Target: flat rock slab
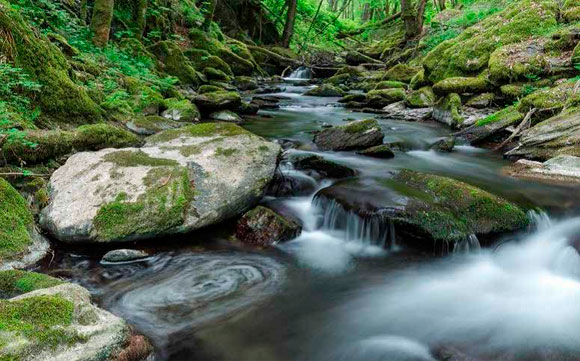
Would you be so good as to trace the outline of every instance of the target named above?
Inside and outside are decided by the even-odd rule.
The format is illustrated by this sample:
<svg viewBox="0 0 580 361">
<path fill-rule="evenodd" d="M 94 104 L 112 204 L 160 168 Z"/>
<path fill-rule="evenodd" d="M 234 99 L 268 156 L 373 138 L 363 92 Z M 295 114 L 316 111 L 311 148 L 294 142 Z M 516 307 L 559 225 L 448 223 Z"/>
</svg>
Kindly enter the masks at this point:
<svg viewBox="0 0 580 361">
<path fill-rule="evenodd" d="M 274 175 L 281 146 L 265 140 L 231 123 L 204 123 L 159 133 L 146 139 L 146 144 L 141 148 L 107 149 L 96 152 L 77 153 L 52 175 L 49 186 L 50 192 L 50 204 L 41 212 L 40 225 L 62 242 L 120 242 L 155 238 L 162 235 L 185 233 L 220 222 L 240 214 L 253 206 L 261 197 Z"/>
<path fill-rule="evenodd" d="M 580 157 L 562 155 L 552 158 L 544 162 L 532 161 L 523 159 L 516 162 L 512 165 L 504 169 L 504 172 L 509 175 L 514 177 L 559 182 L 564 182 L 568 183 L 572 182 L 576 183 L 580 183 Z"/>
</svg>

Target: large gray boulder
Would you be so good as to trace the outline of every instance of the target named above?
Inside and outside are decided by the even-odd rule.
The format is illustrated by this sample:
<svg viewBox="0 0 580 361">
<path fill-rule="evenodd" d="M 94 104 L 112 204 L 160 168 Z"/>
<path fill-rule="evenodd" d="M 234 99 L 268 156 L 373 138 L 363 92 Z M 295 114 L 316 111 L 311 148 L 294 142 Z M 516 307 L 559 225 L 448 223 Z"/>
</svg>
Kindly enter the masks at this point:
<svg viewBox="0 0 580 361">
<path fill-rule="evenodd" d="M 320 150 L 359 150 L 382 144 L 384 136 L 376 120 L 372 119 L 354 121 L 344 125 L 322 130 L 314 138 L 314 142 Z"/>
<path fill-rule="evenodd" d="M 1 306 L 0 318 L 5 327 L 0 336 L 0 358 L 10 360 L 36 361 L 41 360 L 69 361 L 110 360 L 121 359 L 121 355 L 126 353 L 125 347 L 130 343 L 131 331 L 128 325 L 120 318 L 93 305 L 88 291 L 79 285 L 64 283 L 48 288 L 42 288 L 5 300 L 0 300 Z M 145 342 L 145 349 L 137 351 L 145 358 L 151 350 L 149 345 Z"/>
<path fill-rule="evenodd" d="M 77 153 L 52 175 L 49 185 L 50 193 L 50 204 L 41 212 L 40 225 L 55 237 L 64 242 L 122 242 L 154 238 L 161 235 L 185 233 L 215 224 L 244 212 L 257 202 L 274 176 L 280 147 L 233 124 L 227 123 L 205 123 L 159 133 L 146 139 L 146 144 L 141 148 L 107 149 L 96 152 Z"/>
<path fill-rule="evenodd" d="M 514 177 L 532 179 L 554 182 L 559 182 L 568 184 L 573 183 L 580 183 L 580 157 L 561 155 L 542 162 L 532 161 L 524 159 L 519 160 L 512 165 L 504 169 L 505 173 Z"/>
</svg>

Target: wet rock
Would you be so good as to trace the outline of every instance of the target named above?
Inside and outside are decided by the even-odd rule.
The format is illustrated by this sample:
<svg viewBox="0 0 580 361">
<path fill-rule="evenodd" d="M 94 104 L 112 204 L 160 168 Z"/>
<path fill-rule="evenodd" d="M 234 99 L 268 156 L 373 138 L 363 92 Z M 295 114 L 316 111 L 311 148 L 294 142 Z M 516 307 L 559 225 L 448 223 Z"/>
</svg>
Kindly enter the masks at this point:
<svg viewBox="0 0 580 361">
<path fill-rule="evenodd" d="M 323 122 L 321 125 L 322 128 L 331 128 L 333 127 L 330 123 L 326 122 Z"/>
<path fill-rule="evenodd" d="M 446 152 L 451 152 L 455 146 L 456 138 L 452 136 L 450 137 L 444 138 L 437 141 L 430 146 L 430 149 L 439 150 L 437 151 Z"/>
<path fill-rule="evenodd" d="M 261 107 L 258 104 L 250 102 L 251 103 L 242 102 L 241 106 L 235 111 L 239 114 L 244 115 L 256 115 Z"/>
<path fill-rule="evenodd" d="M 368 106 L 374 108 L 382 108 L 388 105 L 405 99 L 405 91 L 400 88 L 391 89 L 373 90 L 367 93 L 366 101 Z"/>
<path fill-rule="evenodd" d="M 182 122 L 195 122 L 200 120 L 200 114 L 196 106 L 189 101 L 185 99 L 181 100 L 174 98 L 164 99 L 164 104 L 166 108 L 161 115 L 165 118 L 175 121 Z"/>
<path fill-rule="evenodd" d="M 277 172 L 267 191 L 267 195 L 270 195 L 276 197 L 303 196 L 311 195 L 315 190 L 317 186 L 315 179 L 299 171 L 283 171 L 281 172 Z"/>
<path fill-rule="evenodd" d="M 223 111 L 214 112 L 209 114 L 209 118 L 213 120 L 232 123 L 239 124 L 243 123 L 243 119 L 235 113 L 231 111 L 227 110 L 221 110 Z"/>
<path fill-rule="evenodd" d="M 155 238 L 162 235 L 179 234 L 212 225 L 242 213 L 257 202 L 265 191 L 274 174 L 280 147 L 261 138 L 231 123 L 203 123 L 160 133 L 148 138 L 143 148 L 106 149 L 96 152 L 77 153 L 52 175 L 49 183 L 50 203 L 41 213 L 40 222 L 44 228 L 56 238 L 64 242 L 124 242 Z"/>
<path fill-rule="evenodd" d="M 140 135 L 152 135 L 165 130 L 174 129 L 186 126 L 186 124 L 181 122 L 177 122 L 160 116 L 151 115 L 149 116 L 138 116 L 127 123 L 126 127 L 134 133 Z"/>
<path fill-rule="evenodd" d="M 340 103 L 359 102 L 364 102 L 366 99 L 366 95 L 361 93 L 359 94 L 350 94 L 346 95 L 342 98 L 337 101 Z"/>
<path fill-rule="evenodd" d="M 212 81 L 227 82 L 231 81 L 231 79 L 226 73 L 221 70 L 209 67 L 207 67 L 203 69 L 203 73 L 205 76 L 207 80 Z"/>
<path fill-rule="evenodd" d="M 367 120 L 354 121 L 342 126 L 338 126 L 320 131 L 314 138 L 314 142 L 320 150 L 353 150 L 362 149 L 381 144 L 384 136 L 378 125 L 377 121 L 373 119 L 365 119 Z"/>
<path fill-rule="evenodd" d="M 356 172 L 352 169 L 346 166 L 340 164 L 333 161 L 328 160 L 320 156 L 313 155 L 313 156 L 300 157 L 293 162 L 295 167 L 302 170 L 313 170 L 324 176 L 331 178 L 343 178 L 350 177 L 356 175 Z"/>
<path fill-rule="evenodd" d="M 255 91 L 255 94 L 263 94 L 280 93 L 284 92 L 286 88 L 285 88 L 278 86 L 269 86 L 265 87 L 259 88 Z"/>
<path fill-rule="evenodd" d="M 531 159 L 546 160 L 559 155 L 569 155 L 580 156 L 580 111 L 576 111 L 570 113 L 559 115 L 541 122 L 523 133 L 520 139 L 519 145 L 514 149 L 505 154 L 509 156 L 524 157 Z"/>
<path fill-rule="evenodd" d="M 262 206 L 258 206 L 245 214 L 238 222 L 236 228 L 236 237 L 242 242 L 258 246 L 270 246 L 280 242 L 287 241 L 297 237 L 301 232 L 302 228 L 299 223 L 291 219 L 285 217 L 268 208 Z"/>
<path fill-rule="evenodd" d="M 72 361 L 97 360 L 117 360 L 117 356 L 124 350 L 131 336 L 131 329 L 122 319 L 93 305 L 88 291 L 79 285 L 66 283 L 47 288 L 42 288 L 5 300 L 1 300 L 3 312 L 0 313 L 2 324 L 12 324 L 11 337 L 4 340 L 0 349 L 3 355 L 19 360 L 68 360 Z M 27 315 L 19 319 L 17 323 L 14 322 L 14 313 Z M 151 350 L 149 344 L 145 341 L 147 348 Z M 48 318 L 46 312 L 51 312 Z"/>
<path fill-rule="evenodd" d="M 195 103 L 199 108 L 203 112 L 207 112 L 223 110 L 232 110 L 237 108 L 241 104 L 241 100 L 240 96 L 237 92 L 223 91 L 216 91 L 212 92 L 206 93 L 198 95 L 194 99 Z"/>
<path fill-rule="evenodd" d="M 464 138 L 472 144 L 477 144 L 485 140 L 501 135 L 508 127 L 516 124 L 523 119 L 524 115 L 519 112 L 513 106 L 504 109 L 489 116 L 480 119 L 473 125 L 457 133 L 455 135 Z"/>
<path fill-rule="evenodd" d="M 257 97 L 253 97 L 251 103 L 256 105 L 260 107 L 260 109 L 277 109 L 280 107 L 279 103 L 281 99 L 279 97 L 271 96 L 255 96 Z"/>
<path fill-rule="evenodd" d="M 388 81 L 381 81 L 379 82 L 375 85 L 373 90 L 389 89 L 398 88 L 406 89 L 407 88 L 407 84 L 397 81 L 392 81 L 386 80 Z"/>
<path fill-rule="evenodd" d="M 370 217 L 378 217 L 387 225 L 389 221 L 394 225 L 397 241 L 407 245 L 429 250 L 438 249 L 453 249 L 453 243 L 465 240 L 472 234 L 477 235 L 481 240 L 498 233 L 515 231 L 526 226 L 529 222 L 525 212 L 516 205 L 501 198 L 471 185 L 449 178 L 408 170 L 402 170 L 390 179 L 354 179 L 341 181 L 318 192 L 316 197 L 327 202 L 334 201 L 346 210 L 366 219 Z"/>
<path fill-rule="evenodd" d="M 124 262 L 133 261 L 145 258 L 149 256 L 148 253 L 140 250 L 128 249 L 118 249 L 107 252 L 102 258 L 101 261 L 108 262 Z"/>
<path fill-rule="evenodd" d="M 382 144 L 384 145 L 380 145 L 376 146 L 357 152 L 359 154 L 375 158 L 382 158 L 384 159 L 393 158 L 395 155 L 392 149 L 387 145 Z"/>
<path fill-rule="evenodd" d="M 564 155 L 560 155 L 543 162 L 532 161 L 523 159 L 504 169 L 505 173 L 511 176 L 522 178 L 560 182 L 571 183 L 580 183 L 580 157 Z"/>
<path fill-rule="evenodd" d="M 414 121 L 425 120 L 431 118 L 433 112 L 432 108 L 408 108 L 405 104 L 405 102 L 398 102 L 389 105 L 382 109 L 385 115 L 381 117 L 388 118 L 409 121 Z"/>
<path fill-rule="evenodd" d="M 451 127 L 458 127 L 464 120 L 461 114 L 461 105 L 462 107 L 461 99 L 458 94 L 451 94 L 441 99 L 433 106 L 433 118 L 437 121 L 445 124 Z"/>
<path fill-rule="evenodd" d="M 304 93 L 304 95 L 308 96 L 329 97 L 340 97 L 344 96 L 345 92 L 339 88 L 335 86 L 328 84 L 323 84 Z"/>
</svg>

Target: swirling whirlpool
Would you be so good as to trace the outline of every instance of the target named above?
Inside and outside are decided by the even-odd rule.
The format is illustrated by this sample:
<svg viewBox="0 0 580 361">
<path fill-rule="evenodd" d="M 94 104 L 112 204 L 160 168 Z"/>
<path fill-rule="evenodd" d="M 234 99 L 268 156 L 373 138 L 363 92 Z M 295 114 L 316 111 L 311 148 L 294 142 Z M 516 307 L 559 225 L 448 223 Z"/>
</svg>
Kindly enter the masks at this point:
<svg viewBox="0 0 580 361">
<path fill-rule="evenodd" d="M 186 329 L 191 330 L 233 315 L 274 293 L 283 281 L 284 274 L 282 265 L 271 258 L 253 254 L 209 252 L 201 254 L 186 254 L 174 256 L 160 256 L 150 261 L 151 267 L 125 265 L 116 271 L 108 270 L 108 274 L 124 273 L 131 275 L 113 282 L 103 294 L 106 307 L 125 318 L 147 335 L 167 340 L 169 336 Z M 136 273 L 131 267 L 141 267 Z"/>
</svg>

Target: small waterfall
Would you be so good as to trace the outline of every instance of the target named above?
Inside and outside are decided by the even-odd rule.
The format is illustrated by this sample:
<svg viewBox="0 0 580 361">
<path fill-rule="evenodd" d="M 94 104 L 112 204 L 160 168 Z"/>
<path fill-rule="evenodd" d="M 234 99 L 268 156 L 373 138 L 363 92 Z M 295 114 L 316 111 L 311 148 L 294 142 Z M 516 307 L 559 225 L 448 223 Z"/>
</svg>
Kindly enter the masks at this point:
<svg viewBox="0 0 580 361">
<path fill-rule="evenodd" d="M 336 201 L 327 199 L 322 197 L 315 197 L 312 204 L 317 208 L 322 210 L 321 229 L 332 231 L 338 230 L 344 232 L 344 240 L 348 242 L 352 242 L 370 246 L 377 246 L 383 248 L 392 250 L 396 248 L 394 224 L 389 220 L 379 215 L 374 215 L 362 216 L 346 209 Z"/>
<path fill-rule="evenodd" d="M 548 229 L 552 227 L 552 222 L 550 218 L 547 213 L 541 210 L 531 210 L 526 213 L 530 221 L 530 228 L 533 230 L 543 231 Z"/>
<path fill-rule="evenodd" d="M 470 234 L 467 238 L 459 242 L 455 243 L 453 249 L 453 253 L 465 253 L 476 252 L 482 249 L 479 241 L 476 235 L 474 234 Z"/>
<path fill-rule="evenodd" d="M 293 71 L 287 78 L 287 79 L 298 80 L 310 80 L 312 77 L 312 73 L 310 69 L 306 67 L 302 66 L 300 66 L 300 67 Z"/>
</svg>

